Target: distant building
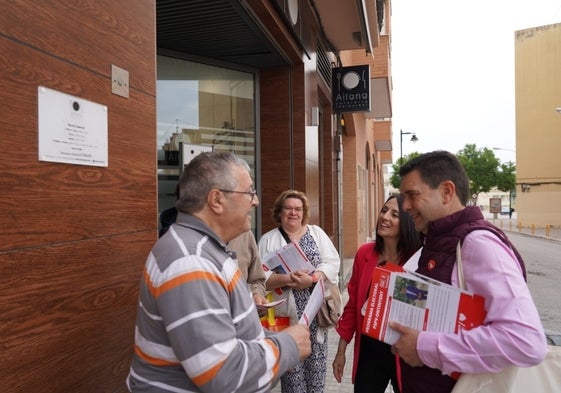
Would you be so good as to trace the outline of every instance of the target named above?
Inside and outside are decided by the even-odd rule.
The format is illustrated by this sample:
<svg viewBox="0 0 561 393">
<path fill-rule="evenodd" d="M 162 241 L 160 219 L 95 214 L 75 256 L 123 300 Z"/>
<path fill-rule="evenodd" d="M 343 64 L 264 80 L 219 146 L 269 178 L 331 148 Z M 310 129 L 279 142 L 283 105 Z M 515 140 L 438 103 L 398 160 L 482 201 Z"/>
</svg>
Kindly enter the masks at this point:
<svg viewBox="0 0 561 393">
<path fill-rule="evenodd" d="M 477 203 L 484 213 L 490 213 L 490 198 L 496 198 L 500 199 L 501 203 L 501 209 L 504 214 L 508 214 L 508 209 L 512 208 L 516 209 L 515 205 L 515 201 L 514 197 L 511 202 L 510 200 L 511 194 L 508 192 L 504 192 L 496 189 L 490 191 L 487 193 L 479 193 Z"/>
<path fill-rule="evenodd" d="M 518 223 L 524 226 L 535 225 L 540 228 L 548 225 L 561 226 L 561 114 L 559 109 L 561 105 L 561 23 L 515 31 L 515 89 L 516 111 L 516 207 Z"/>
</svg>

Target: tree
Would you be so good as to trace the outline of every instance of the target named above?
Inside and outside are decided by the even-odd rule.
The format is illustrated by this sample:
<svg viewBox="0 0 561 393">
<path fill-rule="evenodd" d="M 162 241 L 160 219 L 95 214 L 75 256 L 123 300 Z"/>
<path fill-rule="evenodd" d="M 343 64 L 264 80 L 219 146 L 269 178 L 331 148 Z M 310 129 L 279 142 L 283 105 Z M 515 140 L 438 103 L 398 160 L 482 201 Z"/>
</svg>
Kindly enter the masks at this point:
<svg viewBox="0 0 561 393">
<path fill-rule="evenodd" d="M 478 149 L 475 144 L 466 144 L 464 148 L 457 153 L 457 157 L 464 167 L 468 176 L 470 183 L 470 192 L 473 204 L 477 204 L 478 196 L 480 192 L 488 192 L 493 188 L 498 187 L 499 183 L 503 181 L 499 172 L 500 162 L 491 149 L 486 148 Z M 505 183 L 506 185 L 506 176 Z"/>
<path fill-rule="evenodd" d="M 470 182 L 470 194 L 472 197 L 472 203 L 477 205 L 478 196 L 482 192 L 488 192 L 494 188 L 510 193 L 512 203 L 513 194 L 511 190 L 515 189 L 516 173 L 515 165 L 511 162 L 501 163 L 492 150 L 488 148 L 479 148 L 474 144 L 466 144 L 465 147 L 455 154 L 465 169 Z M 390 178 L 391 185 L 395 188 L 399 188 L 400 183 L 399 170 L 401 166 L 408 161 L 420 155 L 417 151 L 409 155 L 405 156 L 392 165 L 392 174 Z"/>
<path fill-rule="evenodd" d="M 416 152 L 414 152 L 410 154 L 399 158 L 396 163 L 392 165 L 392 174 L 390 178 L 390 184 L 391 184 L 393 188 L 398 189 L 400 184 L 399 170 L 402 165 L 408 161 L 420 155 L 420 153 Z"/>
<path fill-rule="evenodd" d="M 496 185 L 499 190 L 506 192 L 511 192 L 515 189 L 516 179 L 516 169 L 515 164 L 510 161 L 506 163 L 501 163 L 499 169 L 498 174 L 497 185 Z"/>
<path fill-rule="evenodd" d="M 510 161 L 506 163 L 501 163 L 499 168 L 498 175 L 497 188 L 502 191 L 509 192 L 509 214 L 511 218 L 513 210 L 512 207 L 513 201 L 516 196 L 516 190 L 515 186 L 516 182 L 516 169 L 515 164 Z"/>
</svg>

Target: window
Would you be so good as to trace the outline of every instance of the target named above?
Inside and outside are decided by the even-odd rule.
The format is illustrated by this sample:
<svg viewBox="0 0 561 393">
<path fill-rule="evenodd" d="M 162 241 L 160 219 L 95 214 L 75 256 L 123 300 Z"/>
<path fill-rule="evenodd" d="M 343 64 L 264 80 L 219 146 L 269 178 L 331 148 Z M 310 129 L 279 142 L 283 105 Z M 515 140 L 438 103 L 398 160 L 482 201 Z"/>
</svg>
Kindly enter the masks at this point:
<svg viewBox="0 0 561 393">
<path fill-rule="evenodd" d="M 157 95 L 157 137 L 158 159 L 158 210 L 161 212 L 175 203 L 175 189 L 179 174 L 178 149 L 181 142 L 195 145 L 210 146 L 217 151 L 229 151 L 235 153 L 248 162 L 252 171 L 251 175 L 255 179 L 256 148 L 255 105 L 255 75 L 251 73 L 203 64 L 165 56 L 158 56 Z"/>
</svg>

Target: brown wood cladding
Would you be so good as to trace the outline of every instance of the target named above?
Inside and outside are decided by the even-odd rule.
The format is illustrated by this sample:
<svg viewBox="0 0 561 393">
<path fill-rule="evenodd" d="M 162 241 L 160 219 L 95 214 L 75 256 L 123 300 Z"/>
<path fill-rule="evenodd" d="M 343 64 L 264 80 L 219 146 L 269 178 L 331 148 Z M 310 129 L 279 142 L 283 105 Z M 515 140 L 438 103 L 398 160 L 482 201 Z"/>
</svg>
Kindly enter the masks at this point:
<svg viewBox="0 0 561 393">
<path fill-rule="evenodd" d="M 289 103 L 290 87 L 290 71 L 288 67 L 261 69 L 260 76 L 260 92 L 261 100 L 260 105 L 261 115 L 261 177 L 263 181 L 261 188 L 260 203 L 262 207 L 262 232 L 266 232 L 275 226 L 270 216 L 270 210 L 276 198 L 282 191 L 291 187 L 291 141 L 290 123 L 291 119 Z"/>
<path fill-rule="evenodd" d="M 3 319 L 0 329 L 2 340 L 2 355 L 8 360 L 2 365 L 3 386 L 10 386 L 13 392 L 41 391 L 48 392 L 79 392 L 121 391 L 130 361 L 137 300 L 137 290 L 144 258 L 131 250 L 135 248 L 143 249 L 155 239 L 152 233 L 145 232 L 140 234 L 132 234 L 16 251 L 0 255 L 3 277 L 1 284 Z"/>
<path fill-rule="evenodd" d="M 154 73 L 155 33 L 155 16 L 153 8 L 156 3 L 152 0 L 137 1 L 127 3 L 126 8 L 119 2 L 113 2 L 106 0 L 94 1 L 27 1 L 14 2 L 7 0 L 1 0 L 0 26 L 4 35 L 21 44 L 29 46 L 56 58 L 109 78 L 111 63 L 128 70 L 131 80 L 130 84 L 134 88 L 152 95 L 155 91 L 155 76 L 145 74 L 151 69 Z"/>
<path fill-rule="evenodd" d="M 0 121 L 0 188 L 1 222 L 0 241 L 0 359 L 4 360 L 0 375 L 0 385 L 5 392 L 126 392 L 124 381 L 131 360 L 139 280 L 146 256 L 157 236 L 155 73 L 155 1 L 128 2 L 126 9 L 118 2 L 103 0 L 94 2 L 52 1 L 37 2 L 0 0 L 0 66 L 2 114 Z M 38 161 L 37 86 L 43 86 L 108 106 L 108 168 Z M 128 70 L 130 77 L 130 99 L 111 94 L 111 64 Z"/>
<path fill-rule="evenodd" d="M 323 108 L 322 107 L 323 114 L 322 118 L 323 122 L 321 131 L 323 132 L 322 141 L 322 152 L 320 166 L 322 171 L 323 189 L 320 198 L 321 207 L 320 209 L 323 213 L 324 218 L 323 223 L 323 228 L 328 234 L 332 235 L 332 240 L 336 247 L 339 247 L 336 235 L 338 226 L 337 213 L 337 171 L 336 164 L 337 154 L 335 146 L 335 130 L 332 129 L 331 120 L 331 107 L 326 103 L 327 99 L 322 96 Z"/>
<path fill-rule="evenodd" d="M 315 150 L 315 156 L 317 157 L 318 142 L 317 138 L 307 142 L 305 129 L 306 123 L 305 119 L 306 103 L 306 93 L 305 89 L 306 85 L 306 77 L 304 68 L 304 64 L 292 65 L 291 74 L 291 85 L 292 89 L 291 93 L 292 107 L 293 146 L 292 146 L 294 157 L 294 188 L 306 192 L 308 191 L 308 185 L 307 178 L 309 169 L 307 160 L 308 158 L 307 154 L 309 150 Z M 317 200 L 311 203 L 316 204 Z M 316 176 L 318 175 L 316 169 Z"/>
<path fill-rule="evenodd" d="M 261 147 L 261 188 L 260 203 L 262 207 L 262 234 L 276 226 L 270 218 L 270 210 L 277 196 L 284 190 L 292 188 L 304 191 L 308 196 L 311 207 L 311 223 L 321 225 L 336 244 L 334 235 L 337 228 L 336 221 L 336 193 L 335 184 L 336 172 L 332 130 L 330 120 L 330 106 L 325 104 L 324 111 L 323 135 L 319 136 L 317 132 L 306 132 L 306 95 L 311 96 L 311 102 L 318 102 L 318 90 L 305 91 L 306 86 L 317 83 L 316 75 L 304 72 L 304 63 L 291 66 L 265 69 L 260 71 Z M 330 200 L 331 204 L 321 204 L 325 200 Z"/>
</svg>

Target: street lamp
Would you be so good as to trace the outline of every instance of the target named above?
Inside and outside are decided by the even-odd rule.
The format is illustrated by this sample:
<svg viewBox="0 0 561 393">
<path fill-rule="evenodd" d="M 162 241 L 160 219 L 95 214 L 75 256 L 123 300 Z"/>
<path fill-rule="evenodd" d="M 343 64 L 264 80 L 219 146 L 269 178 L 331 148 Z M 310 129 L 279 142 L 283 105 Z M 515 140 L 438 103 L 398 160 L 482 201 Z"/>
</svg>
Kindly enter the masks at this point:
<svg viewBox="0 0 561 393">
<path fill-rule="evenodd" d="M 515 157 L 516 155 L 516 150 L 514 149 L 505 148 L 497 147 L 492 147 L 492 150 L 499 151 L 507 151 L 515 153 Z"/>
<path fill-rule="evenodd" d="M 412 135 L 411 139 L 409 140 L 412 142 L 416 142 L 420 139 L 418 139 L 415 132 L 403 132 L 400 128 L 400 165 L 402 165 L 402 151 L 403 135 Z"/>
<path fill-rule="evenodd" d="M 515 152 L 517 151 L 513 149 L 504 148 L 496 147 L 492 147 L 493 150 L 501 150 Z"/>
</svg>

